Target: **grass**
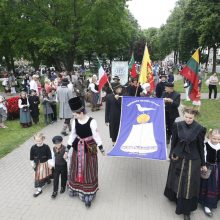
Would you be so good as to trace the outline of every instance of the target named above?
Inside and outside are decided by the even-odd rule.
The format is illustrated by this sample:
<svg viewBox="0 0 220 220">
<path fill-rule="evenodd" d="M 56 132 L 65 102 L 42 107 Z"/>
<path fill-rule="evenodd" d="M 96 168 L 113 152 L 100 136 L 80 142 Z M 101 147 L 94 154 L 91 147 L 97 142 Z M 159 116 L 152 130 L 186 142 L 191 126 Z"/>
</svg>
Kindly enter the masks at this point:
<svg viewBox="0 0 220 220">
<path fill-rule="evenodd" d="M 182 93 L 186 92 L 184 90 L 183 84 L 183 80 L 181 79 L 174 82 L 174 87 L 175 91 L 180 92 L 178 93 Z M 201 92 L 204 93 L 208 93 L 209 91 L 208 87 L 205 83 L 206 80 L 204 80 L 202 81 L 202 85 Z M 220 85 L 218 83 L 217 89 L 219 93 L 220 91 Z"/>
<path fill-rule="evenodd" d="M 20 124 L 19 119 L 13 120 L 7 120 L 5 123 L 5 125 L 9 128 L 4 129 L 0 129 L 0 158 L 4 157 L 6 155 L 23 143 L 31 137 L 37 132 L 41 130 L 45 126 L 43 114 L 41 108 L 40 113 L 41 111 L 40 117 L 40 121 L 37 125 L 33 124 L 31 127 L 27 128 L 22 128 Z"/>
<path fill-rule="evenodd" d="M 200 114 L 197 119 L 197 121 L 208 129 L 212 128 L 216 128 L 220 129 L 220 100 L 201 100 Z M 182 104 L 186 106 L 192 106 L 191 102 L 183 101 L 182 100 Z"/>
</svg>

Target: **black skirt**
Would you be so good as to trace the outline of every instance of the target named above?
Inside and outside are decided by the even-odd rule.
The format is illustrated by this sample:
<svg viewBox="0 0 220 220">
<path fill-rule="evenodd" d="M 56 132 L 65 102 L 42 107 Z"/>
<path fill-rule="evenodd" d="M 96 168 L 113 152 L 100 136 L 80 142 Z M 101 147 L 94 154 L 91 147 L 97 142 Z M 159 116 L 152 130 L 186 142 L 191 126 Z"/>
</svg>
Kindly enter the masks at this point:
<svg viewBox="0 0 220 220">
<path fill-rule="evenodd" d="M 200 185 L 200 174 L 201 160 L 194 160 L 180 159 L 176 161 L 171 160 L 168 173 L 167 181 L 164 194 L 169 200 L 174 201 L 175 201 L 177 205 L 176 208 L 176 214 L 182 214 L 189 215 L 191 211 L 197 210 Z"/>
</svg>

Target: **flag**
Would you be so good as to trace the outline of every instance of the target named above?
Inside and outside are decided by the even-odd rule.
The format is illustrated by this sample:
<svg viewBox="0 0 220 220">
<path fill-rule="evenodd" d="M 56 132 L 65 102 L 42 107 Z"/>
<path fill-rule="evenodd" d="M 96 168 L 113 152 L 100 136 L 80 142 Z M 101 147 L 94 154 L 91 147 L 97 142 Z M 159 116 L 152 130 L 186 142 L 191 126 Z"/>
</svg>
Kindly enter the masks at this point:
<svg viewBox="0 0 220 220">
<path fill-rule="evenodd" d="M 131 77 L 135 78 L 136 76 L 137 78 L 136 65 L 134 59 L 134 55 L 132 52 L 132 56 L 131 59 L 129 63 L 129 69 Z"/>
<path fill-rule="evenodd" d="M 101 65 L 99 61 L 98 63 L 98 67 L 99 67 L 98 71 L 99 81 L 99 93 L 101 91 L 104 85 L 108 82 L 108 78 L 107 74 Z"/>
<path fill-rule="evenodd" d="M 144 54 L 141 66 L 140 74 L 139 78 L 139 82 L 140 84 L 149 83 L 150 85 L 150 91 L 153 91 L 154 89 L 154 81 L 152 68 L 148 48 L 146 44 Z"/>
<path fill-rule="evenodd" d="M 198 69 L 199 71 L 199 50 L 198 48 L 189 60 L 186 65 L 182 70 L 180 73 L 182 75 L 191 82 L 191 85 L 189 91 L 189 98 L 193 101 L 197 101 L 200 99 L 199 84 Z"/>
<path fill-rule="evenodd" d="M 122 97 L 122 105 L 120 122 L 120 126 L 118 135 L 117 140 L 113 149 L 108 154 L 109 156 L 126 157 L 148 159 L 167 160 L 166 132 L 165 125 L 165 110 L 163 98 L 130 97 Z"/>
</svg>

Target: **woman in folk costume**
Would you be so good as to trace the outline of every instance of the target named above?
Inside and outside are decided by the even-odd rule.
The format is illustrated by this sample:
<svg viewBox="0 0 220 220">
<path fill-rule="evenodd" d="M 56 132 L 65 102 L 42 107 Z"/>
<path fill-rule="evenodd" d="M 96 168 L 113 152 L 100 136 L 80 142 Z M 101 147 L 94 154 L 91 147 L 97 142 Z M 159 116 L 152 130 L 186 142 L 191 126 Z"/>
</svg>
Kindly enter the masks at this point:
<svg viewBox="0 0 220 220">
<path fill-rule="evenodd" d="M 91 90 L 92 94 L 92 111 L 96 111 L 101 109 L 100 108 L 98 102 L 100 101 L 99 98 L 100 100 L 100 95 L 98 90 L 97 77 L 98 76 L 94 75 L 92 77 L 92 81 L 89 85 L 89 89 Z"/>
<path fill-rule="evenodd" d="M 35 187 L 37 190 L 34 194 L 33 196 L 35 197 L 39 196 L 42 192 L 42 188 L 46 183 L 50 184 L 50 179 L 52 176 L 52 172 L 48 165 L 48 160 L 52 160 L 51 151 L 48 145 L 44 144 L 45 137 L 44 136 L 42 133 L 39 133 L 34 136 L 35 143 L 36 144 L 31 147 L 30 154 L 31 165 L 35 172 Z"/>
<path fill-rule="evenodd" d="M 70 196 L 78 196 L 84 202 L 86 207 L 90 207 L 92 201 L 95 197 L 96 193 L 98 189 L 98 167 L 97 150 L 97 146 L 104 156 L 104 150 L 101 139 L 97 130 L 97 125 L 96 121 L 92 118 L 86 115 L 85 109 L 79 97 L 76 97 L 69 100 L 70 107 L 74 113 L 75 119 L 72 123 L 72 129 L 71 133 L 69 137 L 67 149 L 73 147 L 73 151 L 72 155 L 68 179 L 68 184 L 70 192 Z"/>
<path fill-rule="evenodd" d="M 204 207 L 204 211 L 207 216 L 211 217 L 213 214 L 211 210 L 212 209 L 217 208 L 217 204 L 220 199 L 220 130 L 216 129 L 212 129 L 214 130 L 210 130 L 208 138 L 209 138 L 208 142 L 205 143 L 205 157 L 207 166 L 211 171 L 211 173 L 208 179 L 201 179 L 200 194 L 199 200 L 200 204 Z"/>
<path fill-rule="evenodd" d="M 169 200 L 176 202 L 176 214 L 184 214 L 184 220 L 190 220 L 190 213 L 197 209 L 199 195 L 200 183 L 200 170 L 207 171 L 207 167 L 205 166 L 204 147 L 204 140 L 206 129 L 195 121 L 194 119 L 198 112 L 191 108 L 185 108 L 184 111 L 184 121 L 174 123 L 173 127 L 171 143 L 170 159 L 170 163 L 167 180 L 166 186 L 164 194 Z"/>
<path fill-rule="evenodd" d="M 30 106 L 29 103 L 26 92 L 21 92 L 20 98 L 18 100 L 18 104 L 20 111 L 20 122 L 23 128 L 26 128 L 32 125 L 30 112 L 29 107 Z"/>
</svg>

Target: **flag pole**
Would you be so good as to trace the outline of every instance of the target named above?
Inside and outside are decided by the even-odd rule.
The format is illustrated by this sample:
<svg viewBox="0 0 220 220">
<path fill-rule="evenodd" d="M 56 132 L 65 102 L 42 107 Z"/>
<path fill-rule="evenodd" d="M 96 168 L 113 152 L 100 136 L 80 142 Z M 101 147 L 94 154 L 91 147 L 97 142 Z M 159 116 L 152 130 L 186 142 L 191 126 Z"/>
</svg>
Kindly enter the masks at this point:
<svg viewBox="0 0 220 220">
<path fill-rule="evenodd" d="M 109 85 L 109 87 L 114 95 L 115 95 L 114 92 L 114 91 L 111 84 L 110 83 L 108 78 L 107 81 Z"/>
</svg>

